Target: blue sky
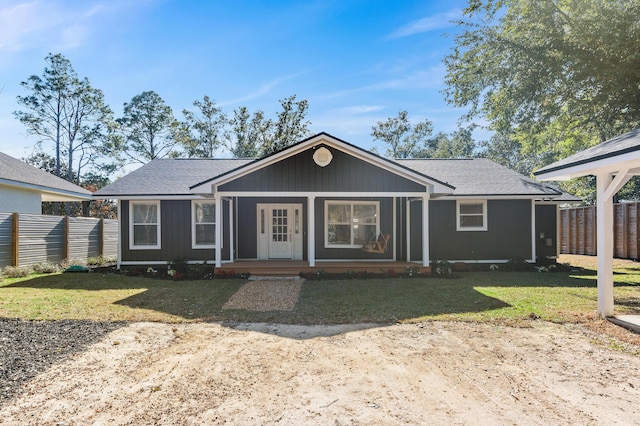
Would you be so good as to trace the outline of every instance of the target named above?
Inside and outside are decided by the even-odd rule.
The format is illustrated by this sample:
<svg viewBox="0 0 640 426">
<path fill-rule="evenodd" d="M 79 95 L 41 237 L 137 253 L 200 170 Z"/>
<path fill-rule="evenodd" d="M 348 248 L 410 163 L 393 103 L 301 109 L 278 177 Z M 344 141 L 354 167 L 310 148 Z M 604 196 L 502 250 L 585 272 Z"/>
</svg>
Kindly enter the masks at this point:
<svg viewBox="0 0 640 426">
<path fill-rule="evenodd" d="M 19 108 L 15 96 L 26 94 L 19 83 L 34 74 L 41 75 L 46 65 L 44 59 L 48 53 L 61 53 L 68 58 L 79 76 L 88 78 L 93 86 L 102 90 L 117 118 L 121 115 L 123 103 L 145 90 L 155 90 L 181 119 L 181 111 L 206 94 L 230 114 L 238 106 L 247 106 L 251 112 L 261 108 L 271 118 L 280 107 L 278 100 L 293 94 L 309 101 L 308 117 L 312 133 L 325 131 L 364 148 L 376 146 L 370 135 L 372 126 L 406 108 L 412 121 L 431 120 L 436 131 L 451 132 L 457 128 L 457 121 L 464 111 L 446 105 L 442 92 L 445 70 L 442 60 L 451 48 L 457 28 L 450 22 L 460 16 L 467 0 L 402 1 L 328 0 L 318 1 L 292 1 L 84 0 L 0 1 L 0 150 L 19 158 L 29 155 L 36 140 L 26 136 L 23 126 L 11 114 Z"/>
</svg>

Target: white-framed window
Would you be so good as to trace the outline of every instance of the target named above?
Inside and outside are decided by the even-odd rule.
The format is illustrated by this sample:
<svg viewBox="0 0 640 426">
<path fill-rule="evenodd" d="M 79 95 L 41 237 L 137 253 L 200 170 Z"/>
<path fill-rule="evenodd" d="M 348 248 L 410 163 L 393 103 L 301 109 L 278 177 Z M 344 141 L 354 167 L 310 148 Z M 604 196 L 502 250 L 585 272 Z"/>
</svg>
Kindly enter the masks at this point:
<svg viewBox="0 0 640 426">
<path fill-rule="evenodd" d="M 487 231 L 487 200 L 457 200 L 456 210 L 457 216 L 457 231 Z"/>
<path fill-rule="evenodd" d="M 129 231 L 129 249 L 161 249 L 161 241 L 160 200 L 150 201 L 130 201 L 129 216 L 129 222 L 130 226 Z"/>
<path fill-rule="evenodd" d="M 215 239 L 216 235 L 216 225 L 215 221 L 216 217 L 216 205 L 214 200 L 192 200 L 192 248 L 199 249 L 216 248 L 216 243 Z"/>
<path fill-rule="evenodd" d="M 379 233 L 379 202 L 375 201 L 351 201 L 325 200 L 325 248 L 360 248 L 374 236 Z"/>
</svg>

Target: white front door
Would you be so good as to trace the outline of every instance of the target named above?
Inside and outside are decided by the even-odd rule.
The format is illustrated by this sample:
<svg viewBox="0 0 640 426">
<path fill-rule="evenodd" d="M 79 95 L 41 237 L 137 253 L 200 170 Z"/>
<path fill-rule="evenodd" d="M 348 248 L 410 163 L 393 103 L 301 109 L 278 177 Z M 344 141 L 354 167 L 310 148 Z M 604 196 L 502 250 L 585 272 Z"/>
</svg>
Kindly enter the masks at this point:
<svg viewBox="0 0 640 426">
<path fill-rule="evenodd" d="M 302 259 L 302 204 L 258 204 L 257 214 L 258 226 L 258 259 Z"/>
</svg>

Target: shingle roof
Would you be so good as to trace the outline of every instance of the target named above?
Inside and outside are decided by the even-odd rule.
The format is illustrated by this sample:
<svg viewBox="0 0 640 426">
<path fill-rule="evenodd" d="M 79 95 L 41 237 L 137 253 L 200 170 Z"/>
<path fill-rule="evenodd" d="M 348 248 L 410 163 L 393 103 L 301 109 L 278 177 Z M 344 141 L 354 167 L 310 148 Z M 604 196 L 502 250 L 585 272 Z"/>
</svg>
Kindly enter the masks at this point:
<svg viewBox="0 0 640 426">
<path fill-rule="evenodd" d="M 91 192 L 79 186 L 45 171 L 32 166 L 22 161 L 0 152 L 0 183 L 7 185 L 37 190 L 49 193 L 59 194 L 63 200 L 68 197 L 86 199 L 91 197 Z"/>
<path fill-rule="evenodd" d="M 404 159 L 395 161 L 402 166 L 424 175 L 432 176 L 455 187 L 453 195 L 466 196 L 488 196 L 493 195 L 516 196 L 535 196 L 555 198 L 561 196 L 561 192 L 549 186 L 539 183 L 505 167 L 486 159 Z M 192 196 L 191 186 L 256 161 L 252 159 L 164 159 L 152 161 L 93 194 L 100 197 L 145 196 Z"/>
<path fill-rule="evenodd" d="M 158 159 L 150 162 L 94 193 L 95 196 L 109 197 L 130 196 L 145 196 L 166 195 L 170 196 L 193 195 L 189 187 L 212 177 L 225 173 L 254 161 L 254 159 Z"/>
<path fill-rule="evenodd" d="M 573 155 L 553 163 L 534 172 L 535 175 L 561 170 L 574 166 L 585 164 L 599 160 L 616 156 L 640 150 L 640 128 L 639 128 L 579 152 Z"/>
<path fill-rule="evenodd" d="M 455 186 L 454 196 L 486 196 L 497 195 L 514 196 L 518 195 L 527 196 L 555 197 L 560 196 L 561 192 L 524 176 L 506 167 L 487 159 L 401 159 L 394 160 L 400 164 L 424 174 L 436 177 L 440 180 Z"/>
</svg>

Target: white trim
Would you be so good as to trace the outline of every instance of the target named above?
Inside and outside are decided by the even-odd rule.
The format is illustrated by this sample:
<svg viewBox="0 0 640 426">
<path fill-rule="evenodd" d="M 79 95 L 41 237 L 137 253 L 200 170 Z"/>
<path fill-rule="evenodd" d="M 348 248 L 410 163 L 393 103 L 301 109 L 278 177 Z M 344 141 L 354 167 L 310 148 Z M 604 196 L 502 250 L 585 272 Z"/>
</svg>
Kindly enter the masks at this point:
<svg viewBox="0 0 640 426">
<path fill-rule="evenodd" d="M 217 248 L 217 240 L 212 244 L 197 244 L 196 231 L 197 227 L 195 203 L 208 204 L 213 204 L 216 210 L 223 207 L 221 206 L 217 206 L 215 200 L 207 199 L 200 199 L 198 200 L 191 200 L 191 223 L 192 245 L 192 249 L 196 250 L 199 249 L 213 249 Z M 213 224 L 215 229 L 218 225 L 214 222 L 212 223 L 208 222 L 204 222 L 201 224 L 209 225 Z"/>
<path fill-rule="evenodd" d="M 354 225 L 353 220 L 353 214 L 354 206 L 359 205 L 375 205 L 376 209 L 375 215 L 376 219 L 375 228 L 376 226 L 376 235 L 380 235 L 380 224 L 381 218 L 380 205 L 380 201 L 349 200 L 324 200 L 324 227 L 323 231 L 324 235 L 324 247 L 329 249 L 340 248 L 361 248 L 364 244 L 354 244 L 354 236 L 353 229 Z M 339 224 L 350 226 L 351 232 L 350 231 L 351 244 L 330 244 L 328 238 L 328 228 L 329 224 L 328 211 L 329 204 L 334 205 L 351 205 L 351 219 L 349 224 Z M 370 226 L 374 224 L 368 223 L 367 222 L 366 226 Z"/>
<path fill-rule="evenodd" d="M 161 200 L 147 200 L 145 201 L 129 201 L 129 250 L 154 250 L 161 249 Z M 156 225 L 157 241 L 156 245 L 135 245 L 134 224 L 134 205 L 153 205 L 154 203 L 157 207 L 157 216 L 155 224 Z"/>
<path fill-rule="evenodd" d="M 536 204 L 532 199 L 531 208 L 531 257 L 530 261 L 535 263 L 537 254 L 536 251 L 537 236 L 536 233 L 536 217 L 535 208 Z"/>
<path fill-rule="evenodd" d="M 117 200 L 116 206 L 117 210 L 118 237 L 117 246 L 117 269 L 120 269 L 122 262 L 122 242 L 123 236 L 122 225 L 121 204 L 121 200 Z"/>
<path fill-rule="evenodd" d="M 614 251 L 613 230 L 613 201 L 611 196 L 605 196 L 613 186 L 612 178 L 607 172 L 596 176 L 597 197 L 596 200 L 596 217 L 597 233 L 596 237 L 597 247 L 597 282 L 598 304 L 598 311 L 604 319 L 614 314 L 613 273 L 613 257 Z"/>
<path fill-rule="evenodd" d="M 405 231 L 406 235 L 406 260 L 411 262 L 411 231 L 410 233 L 411 226 L 411 222 L 410 218 L 411 212 L 411 200 L 407 198 L 406 203 Z"/>
<path fill-rule="evenodd" d="M 216 205 L 215 214 L 215 224 L 222 224 L 222 208 L 220 208 L 222 205 L 222 199 L 218 194 L 215 198 Z M 216 248 L 215 251 L 215 267 L 220 267 L 222 262 L 222 248 Z M 215 241 L 217 242 L 223 240 L 223 235 L 222 231 L 223 226 L 215 226 Z M 220 243 L 220 247 L 223 245 Z"/>
<path fill-rule="evenodd" d="M 391 191 L 387 192 L 330 192 L 323 191 L 321 192 L 305 191 L 307 192 L 295 191 L 266 192 L 254 191 L 214 191 L 215 193 L 224 197 L 280 197 L 297 197 L 306 198 L 311 195 L 323 198 L 333 197 L 338 198 L 353 198 L 370 197 L 383 198 L 396 196 L 397 197 L 423 197 L 427 192 L 395 192 Z M 500 197 L 504 199 L 509 197 Z"/>
<path fill-rule="evenodd" d="M 147 265 L 165 265 L 167 266 L 173 262 L 171 261 L 124 261 L 120 263 L 124 266 Z M 187 261 L 184 263 L 191 264 L 202 264 L 206 262 L 207 265 L 213 266 L 216 259 L 207 259 L 205 260 L 197 260 Z M 221 262 L 225 264 L 228 263 L 234 263 L 231 261 L 225 260 Z"/>
<path fill-rule="evenodd" d="M 547 195 L 537 194 L 539 195 L 511 195 L 507 194 L 501 195 L 491 195 L 476 194 L 472 195 L 455 195 L 435 196 L 430 199 L 436 201 L 465 200 L 483 199 L 486 200 L 526 200 L 530 199 L 542 201 L 542 198 L 550 198 L 550 202 L 554 202 L 553 198 L 557 198 L 562 196 L 561 194 L 555 195 L 551 194 Z M 572 201 L 559 201 L 562 203 L 572 203 Z"/>
<path fill-rule="evenodd" d="M 282 151 L 240 168 L 224 175 L 203 183 L 192 188 L 193 193 L 210 193 L 210 186 L 216 187 L 241 177 L 312 148 L 319 145 L 325 145 L 346 153 L 350 155 L 422 185 L 426 185 L 426 192 L 449 193 L 453 192 L 453 188 L 426 177 L 418 173 L 360 149 L 356 149 L 326 134 L 320 134 L 305 141 L 292 146 Z"/>
<path fill-rule="evenodd" d="M 138 195 L 140 196 L 132 195 L 106 195 L 102 196 L 98 195 L 94 195 L 92 199 L 116 199 L 128 201 L 131 200 L 190 200 L 205 199 L 209 199 L 212 197 L 206 197 L 198 195 L 179 195 L 159 194 L 157 195 Z"/>
<path fill-rule="evenodd" d="M 310 267 L 315 267 L 315 200 L 315 196 L 308 196 L 307 200 L 308 214 L 307 222 L 308 222 L 307 238 L 308 242 L 308 254 L 307 252 L 308 262 Z"/>
<path fill-rule="evenodd" d="M 456 231 L 462 232 L 483 231 L 488 231 L 488 225 L 487 220 L 488 216 L 487 209 L 487 199 L 470 199 L 468 200 L 456 200 Z M 483 225 L 474 227 L 465 227 L 461 226 L 461 220 L 460 205 L 476 205 L 481 203 L 483 212 L 482 210 Z M 478 213 L 471 216 L 475 216 L 480 216 Z M 465 216 L 470 216 L 472 214 L 465 214 Z"/>
<path fill-rule="evenodd" d="M 396 255 L 397 257 L 396 248 L 397 244 L 396 244 L 395 240 L 397 233 L 397 210 L 396 198 L 395 195 L 392 199 L 393 206 L 392 213 L 392 221 L 393 219 L 392 227 L 392 234 L 393 236 L 392 245 L 393 254 L 392 259 L 394 261 L 396 261 Z"/>
<path fill-rule="evenodd" d="M 638 159 L 640 155 L 639 151 L 634 151 L 619 155 L 615 155 L 597 160 L 590 160 L 586 163 L 560 168 L 562 169 L 540 173 L 535 176 L 538 180 L 547 181 L 563 181 L 578 177 L 589 175 L 612 174 L 617 174 L 626 169 L 630 170 L 631 174 L 635 175 L 639 174 L 638 168 Z"/>
<path fill-rule="evenodd" d="M 230 250 L 229 260 L 232 261 L 235 259 L 235 255 L 234 250 L 235 252 L 234 231 L 233 233 L 234 227 L 234 203 L 233 199 L 228 199 L 229 209 L 229 233 L 230 237 L 229 252 Z M 224 243 L 224 241 L 221 242 Z"/>
<path fill-rule="evenodd" d="M 422 260 L 422 265 L 426 267 L 430 264 L 430 251 L 429 220 L 429 196 L 423 197 L 422 220 Z"/>
</svg>

